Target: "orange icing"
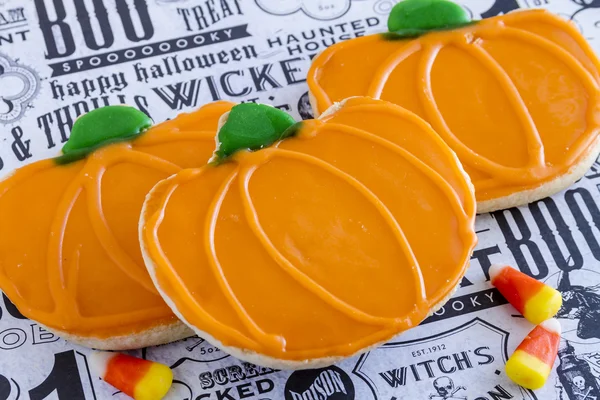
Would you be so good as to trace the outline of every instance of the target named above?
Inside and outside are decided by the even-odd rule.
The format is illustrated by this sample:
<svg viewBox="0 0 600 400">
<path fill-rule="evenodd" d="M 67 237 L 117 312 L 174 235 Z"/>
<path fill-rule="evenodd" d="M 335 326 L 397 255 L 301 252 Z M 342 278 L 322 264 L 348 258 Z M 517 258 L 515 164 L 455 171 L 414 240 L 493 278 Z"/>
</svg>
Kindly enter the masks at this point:
<svg viewBox="0 0 600 400">
<path fill-rule="evenodd" d="M 416 115 L 390 103 L 364 98 L 352 98 L 340 110 L 320 120 L 304 121 L 297 135 L 258 152 L 237 152 L 231 161 L 219 165 L 185 170 L 156 186 L 146 202 L 140 236 L 154 267 L 154 281 L 187 323 L 224 345 L 247 349 L 276 358 L 296 360 L 349 355 L 414 326 L 450 294 L 465 272 L 476 238 L 473 230 L 475 210 L 474 194 L 455 157 L 432 129 Z"/>
<path fill-rule="evenodd" d="M 315 58 L 308 75 L 309 88 L 316 100 L 317 112 L 322 112 L 334 102 L 352 96 L 368 96 L 393 102 L 414 112 L 429 122 L 442 138 L 456 152 L 475 185 L 477 201 L 491 200 L 537 187 L 564 174 L 584 157 L 596 141 L 600 126 L 600 63 L 590 46 L 572 24 L 544 10 L 528 10 L 488 19 L 461 29 L 431 33 L 413 40 L 387 40 L 381 35 L 372 35 L 333 45 Z"/>
<path fill-rule="evenodd" d="M 177 320 L 157 292 L 145 269 L 140 250 L 137 231 L 140 212 L 145 196 L 157 182 L 185 168 L 203 166 L 211 156 L 219 117 L 233 106 L 229 102 L 217 102 L 153 127 L 136 140 L 103 147 L 82 160 L 59 166 L 53 160 L 43 160 L 21 168 L 0 184 L 0 287 L 24 315 L 47 326 L 82 336 L 106 337 L 137 332 Z"/>
</svg>

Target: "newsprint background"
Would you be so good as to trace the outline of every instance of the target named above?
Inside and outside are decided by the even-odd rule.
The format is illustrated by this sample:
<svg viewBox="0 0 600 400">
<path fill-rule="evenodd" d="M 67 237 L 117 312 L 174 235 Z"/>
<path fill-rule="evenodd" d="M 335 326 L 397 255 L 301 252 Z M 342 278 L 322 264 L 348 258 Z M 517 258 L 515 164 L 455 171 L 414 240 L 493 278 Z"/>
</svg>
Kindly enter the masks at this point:
<svg viewBox="0 0 600 400">
<path fill-rule="evenodd" d="M 196 336 L 170 345 L 133 351 L 134 355 L 162 362 L 172 367 L 176 380 L 168 399 L 207 400 L 404 400 L 487 400 L 514 399 L 600 400 L 600 160 L 579 182 L 566 191 L 527 206 L 480 216 L 476 222 L 480 241 L 459 291 L 444 307 L 422 325 L 378 349 L 330 368 L 292 373 L 262 368 L 233 359 Z M 69 135 L 70 126 L 79 114 L 104 105 L 126 103 L 138 107 L 159 122 L 214 100 L 255 101 L 270 103 L 304 119 L 311 117 L 305 78 L 311 58 L 330 44 L 385 29 L 386 17 L 395 0 L 0 0 L 0 176 L 31 161 L 56 155 Z M 22 316 L 6 297 L 0 294 L 0 400 L 31 399 L 122 399 L 126 397 L 88 372 L 87 350 L 64 341 Z M 489 284 L 488 269 L 493 262 L 511 263 L 522 271 L 561 290 L 565 303 L 559 314 L 564 333 L 554 371 L 545 388 L 534 393 L 515 386 L 506 377 L 503 367 L 508 356 L 531 327 Z M 574 21 L 596 50 L 600 51 L 600 0 L 460 0 L 474 19 L 489 17 L 520 8 L 546 8 Z"/>
</svg>

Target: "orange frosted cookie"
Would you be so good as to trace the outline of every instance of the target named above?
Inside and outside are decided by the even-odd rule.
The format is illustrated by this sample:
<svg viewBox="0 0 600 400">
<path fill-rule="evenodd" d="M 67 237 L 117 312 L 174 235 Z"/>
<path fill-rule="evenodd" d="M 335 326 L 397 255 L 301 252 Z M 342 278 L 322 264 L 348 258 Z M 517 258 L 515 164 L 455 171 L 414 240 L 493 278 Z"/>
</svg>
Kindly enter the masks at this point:
<svg viewBox="0 0 600 400">
<path fill-rule="evenodd" d="M 527 203 L 560 191 L 581 177 L 599 153 L 600 110 L 599 61 L 590 46 L 572 24 L 544 10 L 521 11 L 477 22 L 469 22 L 461 7 L 444 0 L 405 0 L 395 6 L 388 22 L 391 33 L 372 35 L 335 44 L 314 59 L 308 77 L 312 105 L 317 115 L 335 102 L 350 96 L 367 96 L 383 99 L 405 107 L 428 121 L 446 143 L 455 151 L 474 183 L 479 213 Z"/>
<path fill-rule="evenodd" d="M 263 105 L 245 104 L 236 106 L 222 120 L 214 162 L 199 169 L 187 169 L 155 185 L 145 201 L 140 224 L 140 240 L 146 264 L 157 288 L 179 317 L 205 339 L 243 360 L 276 368 L 307 368 L 327 364 L 368 349 L 416 325 L 445 302 L 463 276 L 476 240 L 474 232 L 475 201 L 472 187 L 456 157 L 425 122 L 405 109 L 387 102 L 354 97 L 333 107 L 318 119 L 295 123 L 285 112 Z"/>
<path fill-rule="evenodd" d="M 130 107 L 117 106 L 101 108 L 84 115 L 75 122 L 69 141 L 64 146 L 62 156 L 33 163 L 17 170 L 0 184 L 0 287 L 23 314 L 66 338 L 87 346 L 103 349 L 127 349 L 163 343 L 181 338 L 191 333 L 174 315 L 158 294 L 145 268 L 139 248 L 137 229 L 140 211 L 146 194 L 159 181 L 185 168 L 204 165 L 211 156 L 219 117 L 231 108 L 231 103 L 218 102 L 150 128 L 152 121 L 144 114 Z"/>
</svg>

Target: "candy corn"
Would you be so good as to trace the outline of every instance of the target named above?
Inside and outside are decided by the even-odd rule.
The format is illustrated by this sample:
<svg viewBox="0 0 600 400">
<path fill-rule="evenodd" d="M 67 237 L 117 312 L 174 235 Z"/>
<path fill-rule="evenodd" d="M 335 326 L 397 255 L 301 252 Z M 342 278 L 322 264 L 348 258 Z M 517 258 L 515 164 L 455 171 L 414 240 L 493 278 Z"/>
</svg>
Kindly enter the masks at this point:
<svg viewBox="0 0 600 400">
<path fill-rule="evenodd" d="M 493 265 L 489 270 L 491 282 L 510 303 L 528 320 L 534 324 L 538 324 L 556 315 L 562 304 L 562 296 L 557 290 L 534 279 L 519 271 L 508 266 L 500 265 Z"/>
<path fill-rule="evenodd" d="M 173 375 L 170 368 L 162 364 L 134 357 L 119 353 L 103 352 L 93 352 L 90 357 L 90 365 L 92 372 L 99 376 L 105 381 L 129 396 L 137 400 L 159 400 L 163 398 L 170 389 L 173 379 Z"/>
<path fill-rule="evenodd" d="M 558 320 L 553 318 L 543 322 L 532 330 L 517 348 L 506 364 L 506 372 L 509 378 L 519 385 L 529 389 L 539 389 L 544 385 L 550 373 L 557 355 L 560 338 L 561 329 Z"/>
</svg>

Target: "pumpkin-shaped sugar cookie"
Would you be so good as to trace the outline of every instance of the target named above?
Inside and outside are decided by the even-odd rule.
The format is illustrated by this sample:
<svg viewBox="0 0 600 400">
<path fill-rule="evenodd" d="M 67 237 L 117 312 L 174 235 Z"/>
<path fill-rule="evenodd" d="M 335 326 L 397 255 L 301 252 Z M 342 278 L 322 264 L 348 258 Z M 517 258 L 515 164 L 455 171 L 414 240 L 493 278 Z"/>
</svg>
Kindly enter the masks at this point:
<svg viewBox="0 0 600 400">
<path fill-rule="evenodd" d="M 147 267 L 157 288 L 177 315 L 201 336 L 240 359 L 275 368 L 308 368 L 327 364 L 370 348 L 417 324 L 443 304 L 462 278 L 476 240 L 474 232 L 474 197 L 470 183 L 454 154 L 422 119 L 401 107 L 379 100 L 352 98 L 326 112 L 320 119 L 295 123 L 285 112 L 264 105 L 248 104 L 235 105 L 220 129 L 214 162 L 199 169 L 186 169 L 156 185 L 145 201 L 140 224 L 140 240 Z"/>
<path fill-rule="evenodd" d="M 312 105 L 317 115 L 335 102 L 350 96 L 367 96 L 387 100 L 411 110 L 429 122 L 444 141 L 455 151 L 474 184 L 479 213 L 528 203 L 560 191 L 581 177 L 599 153 L 600 110 L 599 59 L 573 24 L 544 10 L 521 11 L 477 22 L 469 22 L 461 7 L 444 0 L 405 0 L 395 5 L 388 22 L 390 32 L 358 38 L 332 45 L 314 59 L 308 77 Z"/>
<path fill-rule="evenodd" d="M 151 128 L 151 120 L 144 114 L 130 107 L 116 106 L 101 108 L 84 115 L 76 121 L 61 157 L 39 161 L 19 169 L 0 183 L 0 287 L 24 315 L 36 321 L 65 338 L 90 347 L 105 349 L 122 349 L 142 347 L 176 340 L 190 334 L 189 330 L 181 324 L 158 294 L 145 268 L 139 248 L 137 229 L 141 207 L 148 191 L 159 181 L 179 171 L 183 167 L 202 166 L 211 156 L 219 117 L 231 108 L 231 103 L 214 103 Z"/>
</svg>

